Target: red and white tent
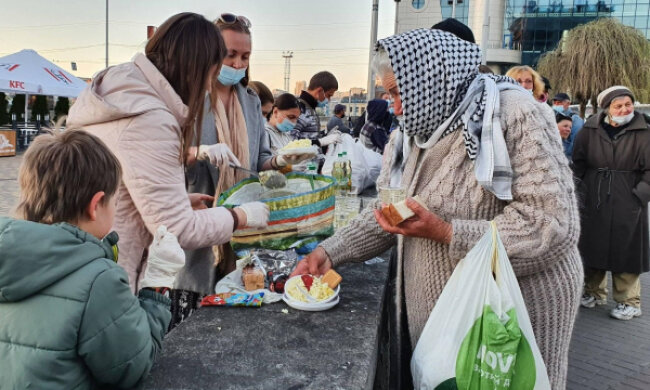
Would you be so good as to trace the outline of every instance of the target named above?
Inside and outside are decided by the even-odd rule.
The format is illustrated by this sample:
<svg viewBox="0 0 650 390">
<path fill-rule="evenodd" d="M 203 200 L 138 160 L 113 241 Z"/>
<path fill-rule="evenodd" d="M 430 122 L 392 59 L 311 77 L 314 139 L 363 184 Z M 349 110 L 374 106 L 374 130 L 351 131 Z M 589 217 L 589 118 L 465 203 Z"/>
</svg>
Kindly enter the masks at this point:
<svg viewBox="0 0 650 390">
<path fill-rule="evenodd" d="M 21 94 L 26 94 L 25 105 L 25 126 L 27 126 L 28 95 L 41 95 L 65 97 L 77 97 L 86 86 L 84 81 L 72 75 L 41 56 L 35 50 L 26 49 L 19 52 L 0 58 L 0 92 L 5 92 Z"/>
<path fill-rule="evenodd" d="M 0 92 L 67 97 L 77 97 L 86 86 L 84 81 L 72 75 L 41 56 L 34 50 L 27 49 L 7 56 L 0 57 Z"/>
</svg>

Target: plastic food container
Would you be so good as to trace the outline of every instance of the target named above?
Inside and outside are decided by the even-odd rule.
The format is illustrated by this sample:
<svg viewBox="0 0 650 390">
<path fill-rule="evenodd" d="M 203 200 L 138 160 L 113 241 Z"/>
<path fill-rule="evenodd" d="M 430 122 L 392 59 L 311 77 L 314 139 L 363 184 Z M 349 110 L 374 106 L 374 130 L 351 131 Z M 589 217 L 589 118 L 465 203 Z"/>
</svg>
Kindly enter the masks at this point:
<svg viewBox="0 0 650 390">
<path fill-rule="evenodd" d="M 290 278 L 285 285 L 285 291 L 283 295 L 283 300 L 292 308 L 305 311 L 322 311 L 327 310 L 335 306 L 339 303 L 339 299 L 340 285 L 334 290 L 334 294 L 322 300 L 315 302 L 304 302 L 295 298 L 289 293 L 291 286 L 301 278 L 301 275 Z"/>
</svg>

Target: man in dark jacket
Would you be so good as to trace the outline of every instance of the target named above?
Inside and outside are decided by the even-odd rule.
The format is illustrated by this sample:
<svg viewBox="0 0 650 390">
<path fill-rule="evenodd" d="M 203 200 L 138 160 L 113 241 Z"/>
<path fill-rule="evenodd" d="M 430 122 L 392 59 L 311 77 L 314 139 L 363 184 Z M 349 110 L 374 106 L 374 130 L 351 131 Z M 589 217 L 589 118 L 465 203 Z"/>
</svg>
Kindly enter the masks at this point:
<svg viewBox="0 0 650 390">
<path fill-rule="evenodd" d="M 336 128 L 336 129 L 342 133 L 350 134 L 350 128 L 344 123 L 343 119 L 345 115 L 346 107 L 342 104 L 337 104 L 334 109 L 334 114 L 329 120 L 326 128 L 328 132 Z"/>
<path fill-rule="evenodd" d="M 308 139 L 312 140 L 312 144 L 323 147 L 336 142 L 340 142 L 340 134 L 325 135 L 321 130 L 319 117 L 316 111 L 316 107 L 326 107 L 330 99 L 337 90 L 338 86 L 337 80 L 333 74 L 325 70 L 314 75 L 311 79 L 306 91 L 303 90 L 298 98 L 301 114 L 291 134 L 296 139 Z"/>
<path fill-rule="evenodd" d="M 648 228 L 648 203 L 650 199 L 650 129 L 642 114 L 634 111 L 632 92 L 627 87 L 616 86 L 603 91 L 598 97 L 598 104 L 605 111 L 589 118 L 575 140 L 573 155 L 574 168 L 583 205 L 581 209 L 582 228 L 579 246 L 585 267 L 585 289 L 581 304 L 588 309 L 607 302 L 606 271 L 612 272 L 614 296 L 617 305 L 610 313 L 613 318 L 628 320 L 641 315 L 639 274 L 649 271 Z"/>
</svg>

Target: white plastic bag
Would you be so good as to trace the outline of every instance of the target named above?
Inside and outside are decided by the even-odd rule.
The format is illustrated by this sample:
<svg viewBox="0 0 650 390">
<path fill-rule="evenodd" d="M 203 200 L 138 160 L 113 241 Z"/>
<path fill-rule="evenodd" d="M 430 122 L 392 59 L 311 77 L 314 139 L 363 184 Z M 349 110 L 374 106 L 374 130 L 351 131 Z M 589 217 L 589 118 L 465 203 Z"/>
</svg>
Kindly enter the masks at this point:
<svg viewBox="0 0 650 390">
<path fill-rule="evenodd" d="M 337 144 L 330 145 L 325 156 L 325 161 L 321 171 L 325 175 L 331 175 L 334 161 L 338 158 L 338 154 L 344 151 L 347 152 L 347 156 L 350 160 L 352 169 L 352 187 L 356 188 L 357 195 L 370 186 L 374 186 L 381 169 L 382 159 L 382 155 L 367 148 L 348 134 L 342 134 L 342 142 Z"/>
<path fill-rule="evenodd" d="M 431 313 L 415 349 L 411 363 L 414 385 L 416 389 L 529 390 L 543 390 L 550 389 L 546 368 L 536 343 L 528 313 L 515 276 L 493 221 L 490 229 L 456 267 Z"/>
</svg>

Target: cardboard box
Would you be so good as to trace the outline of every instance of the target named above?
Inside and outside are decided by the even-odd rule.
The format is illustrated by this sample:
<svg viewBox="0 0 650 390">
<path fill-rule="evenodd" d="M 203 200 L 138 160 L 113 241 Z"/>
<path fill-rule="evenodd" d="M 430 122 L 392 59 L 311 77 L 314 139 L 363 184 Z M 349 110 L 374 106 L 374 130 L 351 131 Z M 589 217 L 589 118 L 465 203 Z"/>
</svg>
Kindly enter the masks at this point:
<svg viewBox="0 0 650 390">
<path fill-rule="evenodd" d="M 0 130 L 0 157 L 7 156 L 16 156 L 16 132 L 12 130 Z"/>
</svg>

